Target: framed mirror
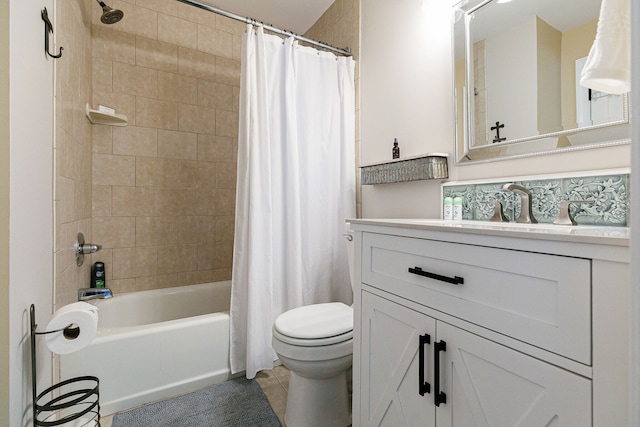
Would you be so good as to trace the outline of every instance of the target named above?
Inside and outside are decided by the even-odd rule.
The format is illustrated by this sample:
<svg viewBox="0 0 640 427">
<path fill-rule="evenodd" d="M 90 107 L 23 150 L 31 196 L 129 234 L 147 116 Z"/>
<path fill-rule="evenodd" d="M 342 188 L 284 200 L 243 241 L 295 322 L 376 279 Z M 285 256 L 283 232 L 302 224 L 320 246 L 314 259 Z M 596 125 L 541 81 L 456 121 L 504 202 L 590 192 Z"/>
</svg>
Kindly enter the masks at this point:
<svg viewBox="0 0 640 427">
<path fill-rule="evenodd" d="M 454 67 L 454 103 L 456 123 L 456 162 L 461 163 L 505 159 L 629 143 L 630 135 L 627 95 L 614 95 L 587 89 L 579 85 L 580 74 L 595 38 L 601 0 L 464 0 L 454 6 L 452 31 Z"/>
</svg>

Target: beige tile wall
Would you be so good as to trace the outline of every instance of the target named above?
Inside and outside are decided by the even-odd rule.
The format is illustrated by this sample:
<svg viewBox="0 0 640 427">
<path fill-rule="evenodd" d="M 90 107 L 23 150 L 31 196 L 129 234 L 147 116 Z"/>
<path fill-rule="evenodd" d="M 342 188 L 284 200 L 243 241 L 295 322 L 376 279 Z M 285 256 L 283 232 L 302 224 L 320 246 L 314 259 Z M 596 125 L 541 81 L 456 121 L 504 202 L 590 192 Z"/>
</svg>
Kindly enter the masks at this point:
<svg viewBox="0 0 640 427">
<path fill-rule="evenodd" d="M 171 0 L 115 0 L 111 6 L 123 10 L 126 16 L 119 23 L 108 26 L 99 22 L 100 8 L 92 10 L 93 62 L 93 105 L 107 105 L 128 116 L 128 127 L 92 126 L 93 146 L 93 196 L 92 205 L 93 239 L 105 248 L 94 257 L 106 263 L 107 284 L 116 293 L 231 279 L 235 200 L 236 158 L 241 43 L 244 24 Z"/>
<path fill-rule="evenodd" d="M 361 218 L 361 186 L 359 165 L 360 165 L 361 140 L 360 125 L 360 81 L 359 66 L 360 44 L 360 0 L 336 0 L 317 22 L 304 35 L 314 40 L 318 40 L 339 48 L 350 48 L 354 59 L 356 62 L 355 75 L 356 100 L 355 105 L 356 127 L 356 177 L 357 191 L 356 196 L 357 216 Z"/>
<path fill-rule="evenodd" d="M 58 45 L 65 46 L 63 58 L 56 61 L 56 187 L 55 191 L 56 239 L 55 258 L 57 307 L 75 301 L 77 289 L 89 285 L 90 265 L 97 259 L 106 263 L 108 285 L 116 293 L 228 279 L 231 275 L 234 220 L 240 55 L 244 24 L 171 0 L 113 0 L 111 5 L 124 11 L 125 19 L 109 27 L 98 20 L 102 10 L 91 0 L 57 0 L 56 33 Z M 305 35 L 341 47 L 350 47 L 357 61 L 359 53 L 359 0 L 338 0 Z M 85 103 L 109 105 L 130 119 L 127 127 L 91 125 L 83 114 Z M 77 231 L 82 231 L 89 242 L 103 244 L 103 250 L 87 259 L 83 268 L 74 267 L 73 245 Z M 359 93 L 356 104 L 357 156 L 359 160 Z M 356 89 L 360 87 L 356 64 Z M 358 213 L 360 209 L 360 195 L 358 191 Z"/>
<path fill-rule="evenodd" d="M 90 101 L 92 72 L 91 55 L 91 0 L 57 0 L 55 4 L 55 16 L 49 15 L 55 27 L 56 46 L 64 47 L 61 58 L 55 60 L 55 121 L 56 125 L 54 149 L 55 167 L 54 209 L 55 223 L 55 242 L 54 255 L 55 277 L 55 308 L 76 301 L 78 288 L 87 287 L 90 273 L 90 260 L 80 268 L 75 265 L 74 248 L 77 233 L 81 230 L 89 243 L 92 237 L 91 216 L 91 153 L 92 137 L 91 126 L 84 113 L 85 104 Z"/>
</svg>

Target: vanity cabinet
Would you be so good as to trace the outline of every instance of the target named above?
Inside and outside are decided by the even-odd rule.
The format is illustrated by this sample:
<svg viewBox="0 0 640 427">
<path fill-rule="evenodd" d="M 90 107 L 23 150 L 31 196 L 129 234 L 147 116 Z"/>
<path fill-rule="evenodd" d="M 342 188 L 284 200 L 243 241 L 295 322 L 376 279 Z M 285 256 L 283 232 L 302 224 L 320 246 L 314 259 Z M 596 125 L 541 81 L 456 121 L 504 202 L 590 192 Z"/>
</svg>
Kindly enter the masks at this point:
<svg viewBox="0 0 640 427">
<path fill-rule="evenodd" d="M 566 426 L 627 426 L 627 350 L 628 240 L 613 241 L 615 245 L 593 245 L 595 239 L 557 238 L 495 232 L 469 233 L 446 226 L 417 228 L 362 220 L 352 225 L 356 231 L 356 279 L 354 338 L 354 426 Z"/>
<path fill-rule="evenodd" d="M 369 350 L 369 356 L 362 360 L 362 371 L 372 373 L 361 378 L 363 409 L 361 426 L 492 426 L 551 426 L 556 418 L 563 421 L 561 425 L 574 426 L 591 426 L 591 385 L 589 380 L 519 352 L 365 291 L 362 295 L 362 312 L 363 320 L 362 345 Z M 423 396 L 419 392 L 419 370 L 421 364 L 429 381 Z M 422 337 L 430 337 L 428 342 Z"/>
</svg>

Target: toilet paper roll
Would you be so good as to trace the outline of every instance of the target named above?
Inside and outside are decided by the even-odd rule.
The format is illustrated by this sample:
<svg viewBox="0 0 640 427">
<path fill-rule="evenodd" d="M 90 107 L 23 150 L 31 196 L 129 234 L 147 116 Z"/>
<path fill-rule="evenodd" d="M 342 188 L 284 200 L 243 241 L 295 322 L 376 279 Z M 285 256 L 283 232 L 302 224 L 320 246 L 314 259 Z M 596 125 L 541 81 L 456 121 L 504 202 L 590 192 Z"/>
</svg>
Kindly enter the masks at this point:
<svg viewBox="0 0 640 427">
<path fill-rule="evenodd" d="M 92 305 L 84 302 L 77 302 L 65 306 L 56 311 L 47 326 L 46 331 L 62 331 L 51 333 L 46 335 L 46 344 L 51 351 L 57 354 L 68 354 L 79 350 L 90 344 L 96 336 L 98 320 L 98 308 Z M 65 328 L 70 325 L 73 325 L 79 329 L 72 328 L 65 330 L 61 330 Z"/>
</svg>

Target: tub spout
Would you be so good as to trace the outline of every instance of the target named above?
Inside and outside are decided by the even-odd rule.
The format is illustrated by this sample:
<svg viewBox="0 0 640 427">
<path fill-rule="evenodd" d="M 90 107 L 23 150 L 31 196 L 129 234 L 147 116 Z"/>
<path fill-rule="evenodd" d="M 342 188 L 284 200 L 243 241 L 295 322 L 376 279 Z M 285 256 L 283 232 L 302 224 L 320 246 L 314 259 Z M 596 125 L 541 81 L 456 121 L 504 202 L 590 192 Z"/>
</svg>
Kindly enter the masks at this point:
<svg viewBox="0 0 640 427">
<path fill-rule="evenodd" d="M 110 289 L 106 288 L 83 288 L 78 290 L 78 301 L 85 301 L 95 299 L 102 299 L 111 298 L 113 295 Z"/>
</svg>

